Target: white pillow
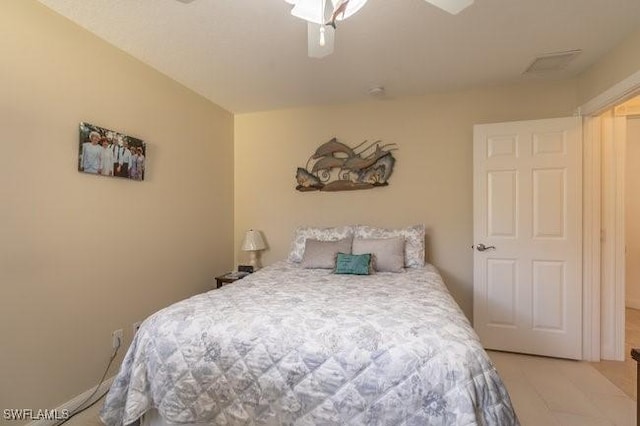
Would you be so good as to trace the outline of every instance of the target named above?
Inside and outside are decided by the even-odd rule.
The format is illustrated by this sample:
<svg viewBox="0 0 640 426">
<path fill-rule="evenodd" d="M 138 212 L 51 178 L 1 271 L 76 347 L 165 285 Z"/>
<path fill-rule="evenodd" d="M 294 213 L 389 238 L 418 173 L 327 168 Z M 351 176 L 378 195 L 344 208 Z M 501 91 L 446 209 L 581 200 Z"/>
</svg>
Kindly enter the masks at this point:
<svg viewBox="0 0 640 426">
<path fill-rule="evenodd" d="M 356 255 L 369 253 L 373 255 L 374 260 L 373 265 L 374 270 L 381 272 L 404 272 L 404 248 L 405 244 L 404 237 L 400 236 L 398 237 L 375 239 L 361 239 L 357 238 L 353 240 L 352 249 L 352 254 Z"/>
<path fill-rule="evenodd" d="M 322 241 L 308 238 L 305 243 L 305 249 L 300 267 L 308 269 L 335 269 L 336 259 L 337 254 L 340 253 L 350 254 L 351 252 L 352 239 L 350 238 L 334 241 Z"/>
<path fill-rule="evenodd" d="M 400 236 L 404 237 L 405 242 L 404 253 L 404 263 L 405 267 L 424 267 L 425 261 L 425 225 L 416 225 L 400 229 L 388 229 L 362 225 L 355 226 L 355 238 L 365 239 L 380 238 L 388 238 Z"/>
<path fill-rule="evenodd" d="M 309 238 L 322 241 L 335 241 L 353 237 L 354 233 L 354 226 L 346 226 L 325 228 L 315 227 L 303 226 L 296 228 L 295 235 L 288 258 L 289 261 L 298 263 L 301 262 L 304 254 L 306 240 Z"/>
</svg>

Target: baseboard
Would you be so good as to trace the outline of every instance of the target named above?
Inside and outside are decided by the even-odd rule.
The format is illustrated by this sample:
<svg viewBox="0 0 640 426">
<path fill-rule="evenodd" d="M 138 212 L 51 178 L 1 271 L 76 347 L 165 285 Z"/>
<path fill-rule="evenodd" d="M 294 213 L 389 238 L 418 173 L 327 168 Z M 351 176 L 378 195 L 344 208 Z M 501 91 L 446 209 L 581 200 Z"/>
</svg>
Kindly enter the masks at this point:
<svg viewBox="0 0 640 426">
<path fill-rule="evenodd" d="M 58 413 L 59 417 L 64 410 L 67 410 L 67 412 L 71 413 L 96 390 L 96 387 L 93 387 L 51 411 Z M 37 420 L 27 424 L 27 426 L 54 426 L 62 420 L 43 420 Z M 111 385 L 115 377 L 114 375 L 104 381 L 98 388 L 95 396 L 98 396 L 108 390 Z M 89 402 L 88 403 L 95 401 L 95 397 Z"/>
<path fill-rule="evenodd" d="M 626 307 L 629 308 L 636 309 L 640 310 L 640 299 L 627 298 L 625 302 Z"/>
</svg>

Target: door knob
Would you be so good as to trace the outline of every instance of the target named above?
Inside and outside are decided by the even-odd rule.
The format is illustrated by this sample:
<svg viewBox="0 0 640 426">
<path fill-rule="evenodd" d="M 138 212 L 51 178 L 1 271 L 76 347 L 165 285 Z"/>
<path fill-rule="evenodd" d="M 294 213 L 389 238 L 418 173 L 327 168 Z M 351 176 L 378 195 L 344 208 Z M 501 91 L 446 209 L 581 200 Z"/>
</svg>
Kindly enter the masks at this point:
<svg viewBox="0 0 640 426">
<path fill-rule="evenodd" d="M 487 250 L 491 250 L 491 249 L 495 250 L 497 248 L 494 246 L 486 246 L 483 244 L 478 244 L 476 247 L 476 248 L 478 251 L 483 252 Z"/>
</svg>

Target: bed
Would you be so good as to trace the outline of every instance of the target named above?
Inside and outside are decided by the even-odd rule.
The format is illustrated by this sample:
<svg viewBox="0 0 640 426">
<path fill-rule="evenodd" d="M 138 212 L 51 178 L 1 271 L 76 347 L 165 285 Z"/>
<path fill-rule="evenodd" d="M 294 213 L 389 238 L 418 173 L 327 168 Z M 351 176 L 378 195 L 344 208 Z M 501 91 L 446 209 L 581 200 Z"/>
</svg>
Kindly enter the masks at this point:
<svg viewBox="0 0 640 426">
<path fill-rule="evenodd" d="M 431 265 L 404 269 L 401 273 L 381 272 L 370 275 L 338 275 L 327 269 L 309 269 L 290 261 L 280 261 L 230 285 L 181 301 L 154 314 L 145 321 L 133 341 L 101 411 L 101 419 L 109 426 L 129 424 L 147 414 L 146 424 L 286 425 L 517 425 L 518 421 L 503 383 L 466 318 L 450 295 L 436 269 Z"/>
</svg>

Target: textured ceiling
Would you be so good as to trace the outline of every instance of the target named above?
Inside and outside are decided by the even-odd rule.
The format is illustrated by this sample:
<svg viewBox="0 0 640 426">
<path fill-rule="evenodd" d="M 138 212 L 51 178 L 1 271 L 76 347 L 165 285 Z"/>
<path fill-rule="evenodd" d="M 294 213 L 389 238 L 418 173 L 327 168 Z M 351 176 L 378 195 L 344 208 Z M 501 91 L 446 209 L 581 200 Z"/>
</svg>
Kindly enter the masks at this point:
<svg viewBox="0 0 640 426">
<path fill-rule="evenodd" d="M 221 106 L 235 113 L 308 105 L 364 100 L 371 86 L 383 85 L 391 97 L 437 92 L 534 79 L 561 79 L 577 75 L 640 26 L 640 0 L 480 0 L 457 16 L 450 15 L 421 0 L 370 0 L 361 11 L 337 27 L 335 53 L 323 59 L 307 58 L 306 23 L 288 14 L 291 6 L 283 0 L 197 0 L 187 4 L 174 0 L 38 0 L 45 5 Z M 564 70 L 536 76 L 522 76 L 523 72 L 536 55 L 582 48 L 582 53 Z"/>
</svg>

